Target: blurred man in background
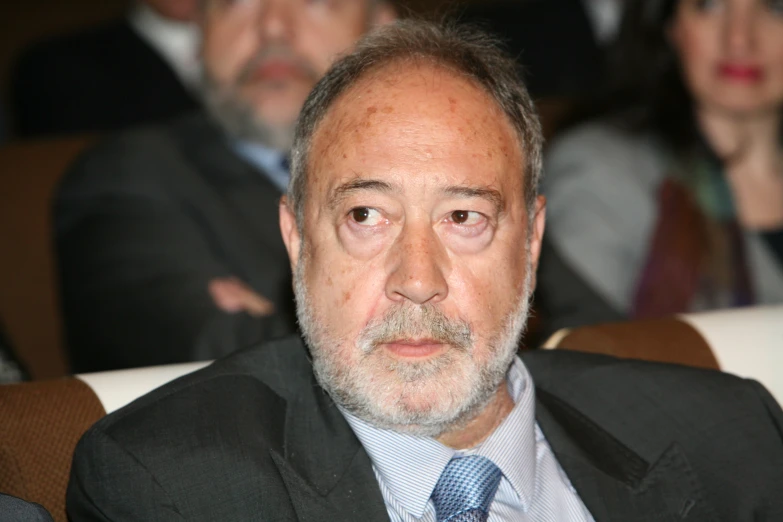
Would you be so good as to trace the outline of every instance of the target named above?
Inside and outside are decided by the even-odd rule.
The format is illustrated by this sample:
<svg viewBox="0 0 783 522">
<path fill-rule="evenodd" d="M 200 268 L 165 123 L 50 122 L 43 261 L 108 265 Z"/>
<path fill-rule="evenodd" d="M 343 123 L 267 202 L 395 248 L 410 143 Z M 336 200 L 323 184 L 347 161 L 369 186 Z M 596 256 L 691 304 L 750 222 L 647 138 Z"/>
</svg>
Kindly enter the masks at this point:
<svg viewBox="0 0 783 522">
<path fill-rule="evenodd" d="M 295 122 L 305 97 L 339 54 L 349 50 L 367 29 L 395 18 L 394 10 L 387 2 L 375 0 L 334 0 L 326 3 L 301 0 L 204 1 L 202 13 L 204 82 L 202 95 L 208 109 L 162 126 L 131 132 L 105 142 L 80 160 L 63 182 L 56 203 L 56 233 L 66 331 L 74 371 L 89 371 L 213 358 L 294 329 L 290 270 L 278 226 L 277 203 L 288 181 L 287 156 Z"/>
<path fill-rule="evenodd" d="M 125 17 L 78 33 L 61 36 L 38 43 L 23 52 L 12 74 L 11 83 L 15 134 L 20 137 L 112 131 L 134 125 L 165 120 L 195 109 L 198 105 L 194 91 L 198 86 L 201 74 L 198 54 L 200 31 L 196 20 L 199 0 L 138 0 Z"/>
</svg>

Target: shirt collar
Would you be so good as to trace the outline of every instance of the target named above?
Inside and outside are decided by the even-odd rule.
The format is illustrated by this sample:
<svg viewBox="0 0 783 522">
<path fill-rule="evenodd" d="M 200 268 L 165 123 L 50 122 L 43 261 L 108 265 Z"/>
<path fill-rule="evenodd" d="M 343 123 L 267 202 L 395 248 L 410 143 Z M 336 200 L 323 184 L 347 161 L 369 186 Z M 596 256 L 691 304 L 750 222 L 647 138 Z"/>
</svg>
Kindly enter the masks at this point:
<svg viewBox="0 0 783 522">
<path fill-rule="evenodd" d="M 162 57 L 174 70 L 183 83 L 192 87 L 199 84 L 201 76 L 201 65 L 198 54 L 201 41 L 201 34 L 197 24 L 193 22 L 184 22 L 167 19 L 142 2 L 136 2 L 128 16 L 129 23 L 139 36 L 158 52 Z"/>
<path fill-rule="evenodd" d="M 515 403 L 514 408 L 495 431 L 479 446 L 463 453 L 468 454 L 476 454 L 486 457 L 498 466 L 519 497 L 525 512 L 529 510 L 535 490 L 536 457 L 535 393 L 532 378 L 520 358 L 517 357 L 509 369 L 507 379 L 510 394 Z"/>
<path fill-rule="evenodd" d="M 259 170 L 274 184 L 284 193 L 286 192 L 289 179 L 290 179 L 290 173 L 284 166 L 285 155 L 279 151 L 253 142 L 241 141 L 233 141 L 231 145 L 236 153 L 249 162 Z"/>
<path fill-rule="evenodd" d="M 423 516 L 435 485 L 446 466 L 455 454 L 475 454 L 487 457 L 496 464 L 519 496 L 525 510 L 529 509 L 535 486 L 536 460 L 535 399 L 532 378 L 520 358 L 516 357 L 507 373 L 507 384 L 515 406 L 498 428 L 480 446 L 459 453 L 431 438 L 417 437 L 375 427 L 340 408 L 347 421 L 367 452 L 380 479 L 403 509 L 416 518 Z M 414 484 L 411 477 L 417 477 Z"/>
</svg>

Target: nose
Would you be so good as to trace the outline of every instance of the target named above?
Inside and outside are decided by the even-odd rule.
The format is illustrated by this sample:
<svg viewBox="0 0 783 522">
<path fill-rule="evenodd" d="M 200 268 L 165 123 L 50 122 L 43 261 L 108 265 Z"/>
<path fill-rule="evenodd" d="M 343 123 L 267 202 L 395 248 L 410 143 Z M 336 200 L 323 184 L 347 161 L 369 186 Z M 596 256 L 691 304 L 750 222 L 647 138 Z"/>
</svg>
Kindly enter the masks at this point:
<svg viewBox="0 0 783 522">
<path fill-rule="evenodd" d="M 723 36 L 724 44 L 729 55 L 734 58 L 744 58 L 753 49 L 755 42 L 755 36 L 756 24 L 759 14 L 756 9 L 751 8 L 747 6 L 738 6 L 730 10 L 724 20 L 724 25 Z"/>
<path fill-rule="evenodd" d="M 389 275 L 385 289 L 387 298 L 393 301 L 407 300 L 415 304 L 435 304 L 445 299 L 448 294 L 448 284 L 446 278 L 449 262 L 448 256 L 434 230 L 428 225 L 415 226 L 406 224 L 390 251 L 388 258 Z"/>
<path fill-rule="evenodd" d="M 291 8 L 291 2 L 288 0 L 255 0 L 262 1 L 259 24 L 261 34 L 266 40 L 271 41 L 285 40 L 289 38 L 294 28 L 293 17 L 293 12 Z"/>
</svg>

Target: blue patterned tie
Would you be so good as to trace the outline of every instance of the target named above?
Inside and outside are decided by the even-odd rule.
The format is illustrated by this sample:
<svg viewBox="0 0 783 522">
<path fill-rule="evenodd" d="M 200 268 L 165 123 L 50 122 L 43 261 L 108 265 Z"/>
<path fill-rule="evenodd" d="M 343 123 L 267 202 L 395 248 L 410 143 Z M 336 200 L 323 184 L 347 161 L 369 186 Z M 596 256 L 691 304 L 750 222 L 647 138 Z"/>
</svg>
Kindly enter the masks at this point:
<svg viewBox="0 0 783 522">
<path fill-rule="evenodd" d="M 502 476 L 500 469 L 487 458 L 480 456 L 454 457 L 445 468 L 436 485 L 431 497 L 434 503 L 438 522 L 486 522 L 489 514 L 489 507 L 495 495 Z"/>
</svg>

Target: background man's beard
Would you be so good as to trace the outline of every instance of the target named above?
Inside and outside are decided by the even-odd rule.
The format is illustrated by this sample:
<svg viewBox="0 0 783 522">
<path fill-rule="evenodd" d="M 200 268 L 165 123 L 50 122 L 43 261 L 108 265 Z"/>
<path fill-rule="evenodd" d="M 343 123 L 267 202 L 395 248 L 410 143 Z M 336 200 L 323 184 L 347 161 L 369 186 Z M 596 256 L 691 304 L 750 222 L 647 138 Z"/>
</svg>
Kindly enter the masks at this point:
<svg viewBox="0 0 783 522">
<path fill-rule="evenodd" d="M 532 275 L 529 265 L 521 297 L 504 319 L 498 332 L 491 338 L 485 340 L 488 360 L 477 362 L 474 358 L 475 338 L 468 323 L 450 319 L 434 306 L 417 306 L 410 303 L 393 308 L 382 318 L 371 321 L 362 331 L 355 345 L 346 345 L 345 340 L 334 336 L 317 316 L 312 308 L 305 282 L 306 256 L 303 251 L 293 275 L 299 324 L 312 356 L 314 372 L 319 383 L 339 405 L 355 416 L 375 426 L 421 436 L 435 437 L 460 428 L 478 415 L 496 394 L 515 356 L 527 321 Z M 429 338 L 450 345 L 444 354 L 426 361 L 405 363 L 390 356 L 379 347 L 383 342 L 406 338 Z M 353 363 L 348 362 L 350 354 L 359 358 Z"/>
<path fill-rule="evenodd" d="M 251 104 L 244 101 L 237 91 L 236 86 L 220 86 L 205 70 L 201 88 L 201 94 L 203 102 L 208 112 L 226 133 L 234 139 L 256 143 L 281 151 L 288 151 L 292 147 L 294 136 L 295 120 L 288 125 L 270 125 L 257 116 L 255 109 Z"/>
<path fill-rule="evenodd" d="M 294 67 L 299 75 L 315 85 L 320 76 L 314 67 L 291 50 L 288 45 L 281 43 L 271 43 L 259 50 L 255 56 L 246 63 L 235 82 L 230 85 L 222 85 L 212 77 L 205 67 L 203 72 L 201 94 L 207 109 L 229 135 L 237 139 L 261 144 L 282 151 L 289 151 L 293 143 L 296 116 L 289 124 L 271 125 L 258 116 L 253 105 L 243 100 L 238 89 L 244 84 L 250 82 L 258 67 L 271 60 L 282 60 Z"/>
</svg>

